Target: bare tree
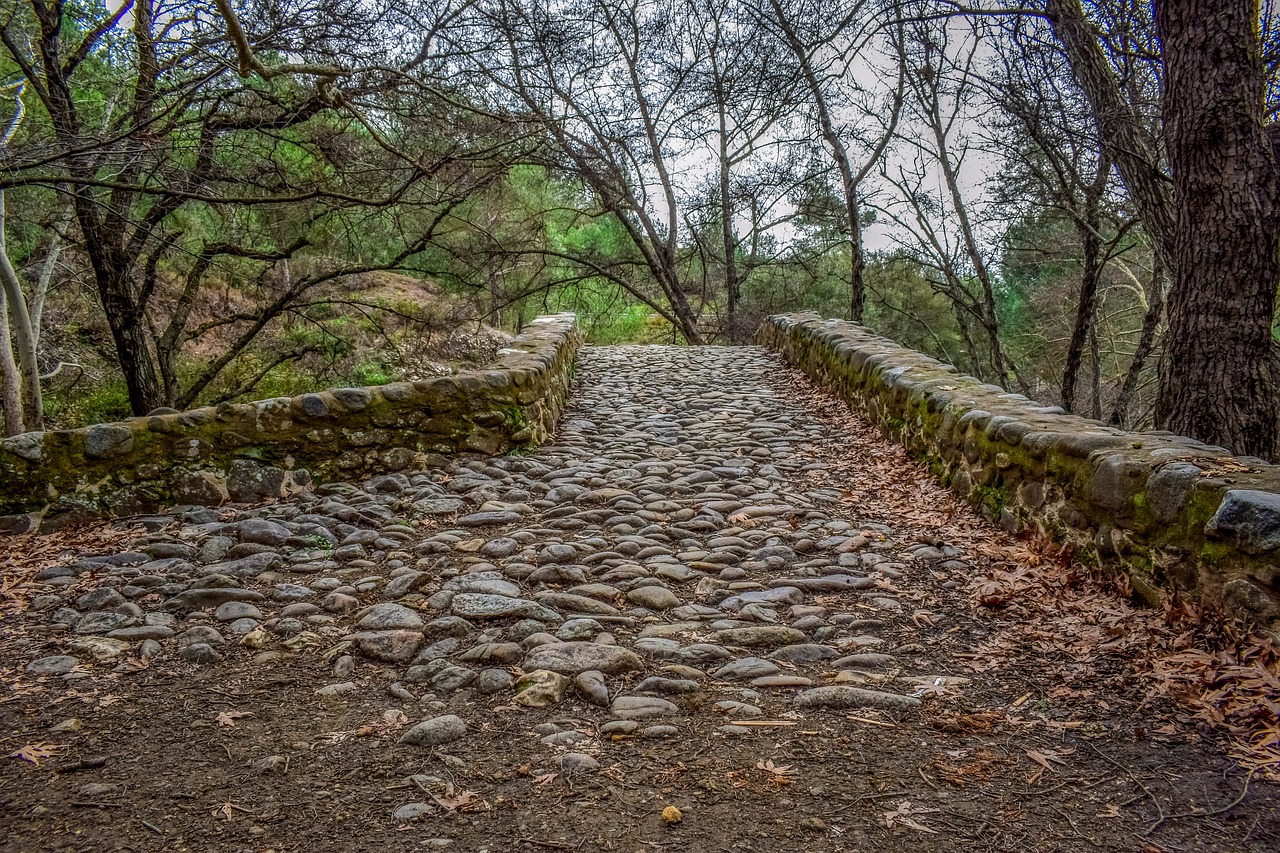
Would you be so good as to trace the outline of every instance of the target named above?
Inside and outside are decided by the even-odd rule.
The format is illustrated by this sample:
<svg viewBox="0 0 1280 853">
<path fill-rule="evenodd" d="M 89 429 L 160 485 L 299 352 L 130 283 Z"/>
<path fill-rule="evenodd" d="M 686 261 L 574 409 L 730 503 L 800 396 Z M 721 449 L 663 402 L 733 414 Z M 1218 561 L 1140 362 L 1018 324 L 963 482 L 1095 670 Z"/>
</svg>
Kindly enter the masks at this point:
<svg viewBox="0 0 1280 853">
<path fill-rule="evenodd" d="M 992 79 L 983 81 L 990 97 L 1005 116 L 989 143 L 993 154 L 1004 159 L 999 206 L 1012 213 L 1030 205 L 1036 216 L 1049 209 L 1067 217 L 1076 235 L 1071 250 L 1078 253 L 1080 275 L 1075 315 L 1061 372 L 1060 399 L 1067 411 L 1077 411 L 1077 394 L 1086 348 L 1090 350 L 1091 375 L 1090 413 L 1102 418 L 1100 354 L 1097 350 L 1100 292 L 1107 267 L 1120 253 L 1135 246 L 1130 236 L 1136 221 L 1124 215 L 1111 180 L 1113 165 L 1091 129 L 1092 115 L 1072 80 L 1058 49 L 1040 21 L 1022 19 L 994 33 L 997 48 Z M 1139 373 L 1151 346 L 1139 343 L 1131 370 Z"/>
<path fill-rule="evenodd" d="M 420 51 L 389 68 L 387 43 L 396 23 L 394 7 L 346 0 L 251 5 L 238 15 L 225 0 L 168 6 L 156 0 L 135 0 L 95 20 L 75 19 L 61 0 L 31 0 L 0 22 L 0 42 L 39 106 L 19 146 L 5 149 L 1 187 L 52 187 L 70 197 L 81 248 L 87 257 L 135 414 L 166 404 L 187 404 L 262 331 L 310 291 L 354 271 L 398 268 L 423 250 L 452 206 L 489 179 L 492 151 L 507 138 L 498 119 L 484 118 L 476 129 L 444 85 L 434 89 L 423 80 L 441 82 L 426 33 Z M 231 261 L 269 266 L 289 258 L 313 269 L 266 296 L 257 310 L 221 321 L 240 325 L 228 351 L 205 364 L 185 391 L 176 384 L 177 357 L 194 338 L 186 325 L 207 274 L 223 271 Z M 107 111 L 87 110 L 81 94 L 99 84 L 103 67 L 113 74 Z M 456 139 L 434 131 L 410 136 L 442 117 L 459 118 Z M 356 223 L 391 218 L 418 231 L 387 227 L 355 235 Z M 376 235 L 382 250 L 376 259 L 342 241 Z M 176 271 L 187 269 L 174 305 L 159 305 Z M 289 225 L 282 229 L 262 228 L 262 221 Z M 424 11 L 447 18 L 450 8 Z"/>
<path fill-rule="evenodd" d="M 715 165 L 713 203 L 705 206 L 719 229 L 718 252 L 708 252 L 695 227 L 690 229 L 705 257 L 719 261 L 724 273 L 725 312 L 723 330 L 729 342 L 740 343 L 748 339 L 756 324 L 739 313 L 742 287 L 753 270 L 768 259 L 761 251 L 763 236 L 785 216 L 779 209 L 798 181 L 788 149 L 801 143 L 795 139 L 792 116 L 800 105 L 800 78 L 787 50 L 745 5 L 735 0 L 689 0 L 689 45 L 704 61 L 694 68 L 689 137 L 708 141 L 709 154 Z"/>
<path fill-rule="evenodd" d="M 632 0 L 619 4 L 597 0 L 552 5 L 536 0 L 499 0 L 489 9 L 484 29 L 498 36 L 493 50 L 475 56 L 490 83 L 506 93 L 517 108 L 539 124 L 550 146 L 547 164 L 572 174 L 590 188 L 601 211 L 615 218 L 634 252 L 634 260 L 610 258 L 588 253 L 563 253 L 563 260 L 577 264 L 624 289 L 669 321 L 690 344 L 704 343 L 696 311 L 688 298 L 683 256 L 681 200 L 676 180 L 677 162 L 687 144 L 683 132 L 683 114 L 694 65 L 702 61 L 683 52 L 683 23 L 665 6 L 649 0 Z"/>
<path fill-rule="evenodd" d="M 863 200 L 861 186 L 876 169 L 896 131 L 903 104 L 907 77 L 902 23 L 890 24 L 889 57 L 896 58 L 896 89 L 887 94 L 867 89 L 857 81 L 865 72 L 855 73 L 852 67 L 873 68 L 876 43 L 884 25 L 872 0 L 855 0 L 833 15 L 829 5 L 798 0 L 769 0 L 768 9 L 761 15 L 779 32 L 795 59 L 809 95 L 817 129 L 838 174 L 845 218 L 838 225 L 849 242 L 849 319 L 862 322 L 866 301 L 864 275 L 866 260 L 862 236 Z M 870 132 L 862 125 L 870 121 Z"/>
<path fill-rule="evenodd" d="M 880 174 L 897 191 L 894 199 L 878 207 L 906 235 L 901 244 L 906 255 L 931 271 L 931 283 L 952 301 L 974 373 L 1009 387 L 1016 377 L 1001 342 L 995 280 L 959 175 L 972 149 L 966 130 L 978 92 L 972 77 L 978 54 L 978 39 L 968 32 L 955 42 L 945 22 L 917 21 L 910 27 L 905 40 L 905 61 L 909 67 L 907 108 L 910 119 L 895 134 L 906 151 L 884 162 Z"/>
</svg>

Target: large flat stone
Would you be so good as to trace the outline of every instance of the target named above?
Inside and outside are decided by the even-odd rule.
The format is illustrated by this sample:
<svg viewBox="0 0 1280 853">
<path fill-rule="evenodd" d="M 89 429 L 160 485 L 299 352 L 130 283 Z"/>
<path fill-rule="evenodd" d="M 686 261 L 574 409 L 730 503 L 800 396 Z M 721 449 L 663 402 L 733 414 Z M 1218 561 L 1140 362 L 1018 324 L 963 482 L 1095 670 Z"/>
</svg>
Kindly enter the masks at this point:
<svg viewBox="0 0 1280 853">
<path fill-rule="evenodd" d="M 1206 534 L 1226 539 L 1246 554 L 1259 555 L 1270 553 L 1280 547 L 1280 494 L 1253 490 L 1228 490 L 1225 495 L 1216 513 L 1205 526 Z"/>
<path fill-rule="evenodd" d="M 586 671 L 595 670 L 608 675 L 642 669 L 643 663 L 635 653 L 620 647 L 586 642 L 568 642 L 543 645 L 536 647 L 527 654 L 522 666 L 525 671 L 546 670 L 572 676 Z"/>
<path fill-rule="evenodd" d="M 478 593 L 460 593 L 454 596 L 450 604 L 450 610 L 456 616 L 479 619 L 513 617 L 531 618 L 541 622 L 558 623 L 563 621 L 562 617 L 555 611 L 537 602 L 503 596 Z"/>
</svg>

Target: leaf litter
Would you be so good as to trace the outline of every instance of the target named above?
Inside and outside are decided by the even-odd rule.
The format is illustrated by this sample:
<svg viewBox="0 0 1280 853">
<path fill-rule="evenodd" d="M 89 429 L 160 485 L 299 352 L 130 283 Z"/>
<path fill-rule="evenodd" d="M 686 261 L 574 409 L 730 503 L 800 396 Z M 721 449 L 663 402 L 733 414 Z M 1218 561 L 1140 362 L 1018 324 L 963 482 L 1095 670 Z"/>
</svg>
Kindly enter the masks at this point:
<svg viewBox="0 0 1280 853">
<path fill-rule="evenodd" d="M 1163 610 L 1136 606 L 1126 578 L 1088 569 L 1052 543 L 1007 535 L 926 476 L 902 477 L 903 470 L 923 470 L 899 444 L 885 441 L 873 426 L 848 416 L 848 406 L 828 391 L 812 385 L 802 373 L 790 369 L 792 385 L 819 417 L 878 447 L 880 453 L 850 455 L 847 440 L 834 431 L 812 448 L 846 486 L 845 505 L 884 513 L 881 520 L 899 529 L 914 527 L 921 542 L 945 541 L 981 558 L 981 571 L 964 585 L 975 617 L 996 629 L 963 657 L 973 672 L 1006 667 L 1031 655 L 1069 661 L 1078 669 L 1098 665 L 1122 668 L 1143 683 L 1154 732 L 1167 736 L 1186 726 L 1216 740 L 1243 770 L 1274 783 L 1280 783 L 1280 648 L 1269 638 L 1174 597 Z M 912 619 L 919 629 L 932 622 L 932 613 L 921 619 L 921 607 Z M 1060 678 L 1073 673 L 1059 668 Z"/>
</svg>

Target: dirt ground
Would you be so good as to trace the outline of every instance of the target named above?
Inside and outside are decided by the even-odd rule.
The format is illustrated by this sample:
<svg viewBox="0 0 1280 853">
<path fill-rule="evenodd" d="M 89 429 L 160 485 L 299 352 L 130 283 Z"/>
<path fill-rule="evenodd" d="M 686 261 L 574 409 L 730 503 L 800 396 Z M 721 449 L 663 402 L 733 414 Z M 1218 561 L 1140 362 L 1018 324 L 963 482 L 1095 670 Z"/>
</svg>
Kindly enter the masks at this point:
<svg viewBox="0 0 1280 853">
<path fill-rule="evenodd" d="M 921 708 L 903 713 L 796 709 L 775 701 L 745 735 L 724 735 L 711 693 L 683 696 L 676 737 L 595 736 L 609 712 L 571 697 L 555 708 L 534 710 L 464 690 L 449 696 L 446 709 L 468 721 L 468 737 L 432 751 L 396 742 L 422 711 L 387 691 L 398 675 L 393 665 L 364 664 L 353 678 L 359 689 L 329 697 L 314 692 L 333 678 L 322 647 L 306 647 L 270 664 L 254 663 L 252 649 L 235 649 L 220 663 L 202 667 L 175 661 L 93 668 L 78 679 L 36 678 L 24 672 L 29 659 L 56 651 L 55 638 L 27 631 L 22 612 L 34 571 L 80 549 L 127 542 L 137 533 L 112 526 L 0 543 L 6 601 L 0 642 L 0 850 L 9 851 L 627 851 L 1082 851 L 1280 851 L 1275 722 L 1280 703 L 1274 648 L 1242 631 L 1221 628 L 1185 607 L 1162 613 L 1137 608 L 1114 583 L 1001 533 L 927 481 L 924 473 L 793 373 L 784 378 L 830 426 L 828 443 L 810 448 L 846 490 L 841 515 L 853 521 L 892 521 L 900 541 L 956 544 L 980 571 L 968 578 L 941 578 L 922 562 L 893 586 L 899 599 L 910 603 L 882 632 L 916 671 L 939 674 L 920 684 Z M 567 773 L 534 729 L 545 723 L 586 733 L 599 770 Z M 412 820 L 394 812 L 415 801 L 431 808 Z"/>
</svg>

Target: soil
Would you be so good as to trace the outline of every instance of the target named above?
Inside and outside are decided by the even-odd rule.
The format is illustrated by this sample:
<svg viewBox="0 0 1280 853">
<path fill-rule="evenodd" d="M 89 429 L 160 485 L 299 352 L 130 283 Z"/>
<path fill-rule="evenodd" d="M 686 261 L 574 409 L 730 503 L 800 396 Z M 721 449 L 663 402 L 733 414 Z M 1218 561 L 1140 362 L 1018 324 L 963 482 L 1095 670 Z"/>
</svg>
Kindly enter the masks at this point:
<svg viewBox="0 0 1280 853">
<path fill-rule="evenodd" d="M 593 735 L 610 713 L 573 697 L 541 711 L 461 690 L 445 710 L 467 720 L 466 738 L 431 750 L 396 743 L 417 709 L 387 692 L 398 673 L 392 665 L 361 665 L 353 692 L 321 697 L 315 689 L 334 680 L 322 647 L 306 648 L 277 664 L 255 664 L 252 649 L 235 649 L 220 664 L 136 663 L 70 682 L 26 676 L 25 663 L 51 643 L 23 628 L 21 575 L 88 540 L 119 539 L 121 548 L 138 532 L 119 524 L 62 533 L 56 539 L 11 541 L 4 591 L 13 600 L 0 627 L 0 851 L 627 851 L 1081 851 L 1274 851 L 1280 849 L 1280 799 L 1271 780 L 1280 768 L 1246 749 L 1258 733 L 1211 711 L 1204 686 L 1179 694 L 1196 676 L 1169 663 L 1199 654 L 1220 660 L 1224 638 L 1187 614 L 1139 610 L 1115 583 L 1007 536 L 937 487 L 896 449 L 794 373 L 784 373 L 778 386 L 806 398 L 830 439 L 807 450 L 833 467 L 815 475 L 841 485 L 847 497 L 834 516 L 890 523 L 903 541 L 956 543 L 979 572 L 964 583 L 941 586 L 923 562 L 892 586 L 899 599 L 912 603 L 882 632 L 913 671 L 940 674 L 919 689 L 924 705 L 911 711 L 799 709 L 752 722 L 750 734 L 727 738 L 717 728 L 728 722 L 701 693 L 682 699 L 675 738 L 611 736 L 586 749 L 601 762 L 598 770 L 568 773 L 532 729 L 549 721 Z M 396 808 L 420 800 L 434 805 L 417 820 L 396 819 Z M 1259 718 L 1275 719 L 1277 692 L 1254 695 Z"/>
</svg>

